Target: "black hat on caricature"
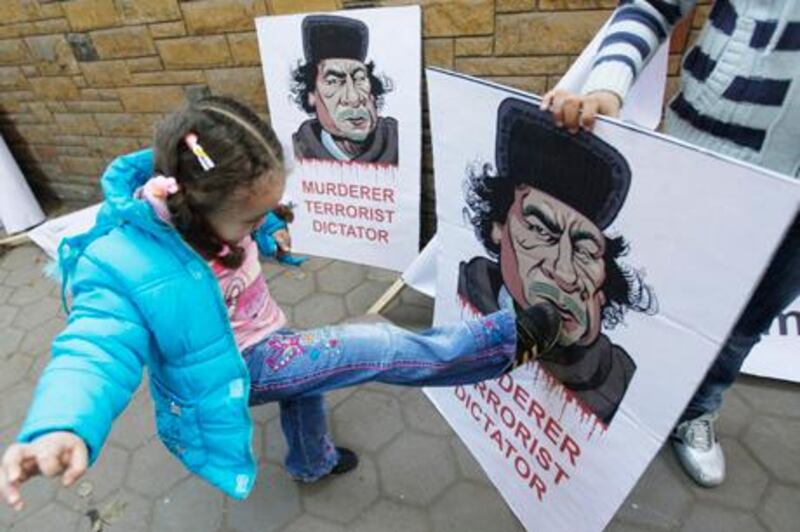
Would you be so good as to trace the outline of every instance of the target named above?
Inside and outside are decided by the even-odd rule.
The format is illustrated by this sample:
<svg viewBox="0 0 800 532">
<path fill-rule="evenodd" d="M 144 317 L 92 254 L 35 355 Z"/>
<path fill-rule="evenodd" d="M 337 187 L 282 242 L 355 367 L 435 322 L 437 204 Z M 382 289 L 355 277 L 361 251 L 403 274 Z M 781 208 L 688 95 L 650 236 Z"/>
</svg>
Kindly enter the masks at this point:
<svg viewBox="0 0 800 532">
<path fill-rule="evenodd" d="M 366 58 L 369 38 L 368 27 L 361 21 L 345 17 L 328 15 L 312 15 L 304 18 L 302 24 L 303 47 L 306 60 L 308 64 L 316 64 L 325 59 L 334 58 L 342 58 L 353 59 L 364 62 Z"/>
<path fill-rule="evenodd" d="M 527 184 L 569 205 L 592 221 L 602 230 L 608 227 L 620 211 L 629 190 L 631 175 L 628 163 L 614 147 L 593 134 L 582 130 L 573 135 L 563 128 L 556 127 L 549 111 L 541 111 L 536 104 L 509 97 L 498 107 L 496 145 L 496 164 L 499 175 L 512 179 L 518 183 Z"/>
</svg>

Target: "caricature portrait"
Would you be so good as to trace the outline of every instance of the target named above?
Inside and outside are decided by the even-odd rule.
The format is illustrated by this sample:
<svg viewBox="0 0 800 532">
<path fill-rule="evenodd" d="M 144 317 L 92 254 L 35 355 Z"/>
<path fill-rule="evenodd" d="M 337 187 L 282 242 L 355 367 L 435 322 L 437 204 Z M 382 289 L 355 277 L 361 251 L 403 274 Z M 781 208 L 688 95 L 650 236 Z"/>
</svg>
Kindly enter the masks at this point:
<svg viewBox="0 0 800 532">
<path fill-rule="evenodd" d="M 636 371 L 636 364 L 623 347 L 615 344 L 602 332 L 622 323 L 628 310 L 655 314 L 657 302 L 652 288 L 645 284 L 641 273 L 619 262 L 629 249 L 624 237 L 605 233 L 624 205 L 631 180 L 629 164 L 616 149 L 591 133 L 582 131 L 575 135 L 555 126 L 549 112 L 540 111 L 537 105 L 507 97 L 498 108 L 494 169 L 490 164 L 470 168 L 465 184 L 466 204 L 464 211 L 489 256 L 460 262 L 458 288 L 459 300 L 478 314 L 487 314 L 502 308 L 517 310 L 544 302 L 554 305 L 563 319 L 556 346 L 536 360 L 542 368 L 565 387 L 569 394 L 607 426 L 612 420 Z"/>
<path fill-rule="evenodd" d="M 398 164 L 398 126 L 395 118 L 379 116 L 384 97 L 392 88 L 389 78 L 376 75 L 374 62 L 367 61 L 369 44 L 369 30 L 366 24 L 356 19 L 329 15 L 310 15 L 302 20 L 302 33 L 304 60 L 293 72 L 292 96 L 294 101 L 310 118 L 304 121 L 292 136 L 295 156 L 300 159 L 317 159 L 361 163 Z"/>
</svg>

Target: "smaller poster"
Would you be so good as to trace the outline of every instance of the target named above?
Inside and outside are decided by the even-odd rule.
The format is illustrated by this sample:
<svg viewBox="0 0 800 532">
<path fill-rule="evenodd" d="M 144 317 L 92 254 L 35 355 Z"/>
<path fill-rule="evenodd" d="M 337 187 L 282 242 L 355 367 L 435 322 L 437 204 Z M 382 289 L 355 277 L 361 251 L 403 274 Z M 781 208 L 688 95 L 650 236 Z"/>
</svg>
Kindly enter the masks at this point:
<svg viewBox="0 0 800 532">
<path fill-rule="evenodd" d="M 362 263 L 402 271 L 418 253 L 421 141 L 421 20 L 419 6 L 258 18 L 256 25 L 273 127 L 281 141 L 290 173 L 285 197 L 295 205 L 296 220 L 292 227 L 294 251 Z"/>
</svg>

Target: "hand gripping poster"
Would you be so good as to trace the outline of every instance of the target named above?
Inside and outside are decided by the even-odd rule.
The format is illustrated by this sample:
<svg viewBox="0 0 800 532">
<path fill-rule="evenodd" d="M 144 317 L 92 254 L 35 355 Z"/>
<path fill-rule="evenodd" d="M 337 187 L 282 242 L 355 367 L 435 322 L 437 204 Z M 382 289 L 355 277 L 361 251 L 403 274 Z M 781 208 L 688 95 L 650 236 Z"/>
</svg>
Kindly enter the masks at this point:
<svg viewBox="0 0 800 532">
<path fill-rule="evenodd" d="M 290 172 L 285 196 L 295 207 L 295 221 L 292 226 L 294 251 L 358 262 L 400 271 L 411 262 L 418 252 L 421 142 L 421 20 L 419 6 L 405 7 L 257 18 L 256 25 L 272 124 L 281 141 Z"/>
<path fill-rule="evenodd" d="M 572 135 L 554 125 L 536 97 L 456 74 L 434 69 L 428 70 L 439 237 L 435 319 L 437 323 L 544 304 L 558 311 L 558 331 L 536 330 L 531 334 L 556 340 L 532 363 L 493 381 L 426 392 L 465 442 L 526 528 L 538 531 L 600 530 L 606 525 L 664 441 L 735 320 L 800 203 L 800 186 L 789 179 L 708 153 L 632 125 L 602 119 L 591 133 Z"/>
</svg>

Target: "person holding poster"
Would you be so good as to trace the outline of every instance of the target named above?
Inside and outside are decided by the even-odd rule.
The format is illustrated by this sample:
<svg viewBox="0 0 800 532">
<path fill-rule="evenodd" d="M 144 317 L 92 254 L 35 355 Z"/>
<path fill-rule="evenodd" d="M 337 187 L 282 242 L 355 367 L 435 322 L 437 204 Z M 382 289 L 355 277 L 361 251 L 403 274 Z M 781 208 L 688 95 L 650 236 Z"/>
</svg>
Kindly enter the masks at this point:
<svg viewBox="0 0 800 532">
<path fill-rule="evenodd" d="M 800 3 L 792 0 L 749 2 L 742 0 L 716 0 L 699 38 L 684 57 L 680 90 L 666 109 L 665 131 L 687 142 L 797 178 L 800 172 Z M 722 483 L 725 476 L 725 459 L 713 426 L 725 390 L 732 385 L 746 357 L 780 311 L 800 295 L 800 216 L 796 216 L 746 307 L 710 369 L 674 429 L 671 440 L 680 462 L 689 476 L 701 486 L 712 487 Z M 575 133 L 581 128 L 592 129 L 596 113 L 617 116 L 634 79 L 680 19 L 692 11 L 695 1 L 661 0 L 633 0 L 622 2 L 614 13 L 590 75 L 579 96 L 562 90 L 550 91 L 542 101 L 542 109 L 551 109 L 556 123 Z"/>
<path fill-rule="evenodd" d="M 601 330 L 601 324 L 609 328 L 623 321 L 625 310 L 654 313 L 657 307 L 653 290 L 644 283 L 640 273 L 618 262 L 629 246 L 622 236 L 609 237 L 603 233 L 620 211 L 630 186 L 631 174 L 627 162 L 617 150 L 593 134 L 583 132 L 576 138 L 556 128 L 548 114 L 527 102 L 508 97 L 498 108 L 496 150 L 496 174 L 484 167 L 470 175 L 466 201 L 476 235 L 496 261 L 480 256 L 461 263 L 458 291 L 463 303 L 482 315 L 504 308 L 520 310 L 544 301 L 556 306 L 564 322 L 556 347 L 537 359 L 540 365 L 606 426 L 612 421 L 637 367 L 624 348 L 612 343 Z"/>
<path fill-rule="evenodd" d="M 287 226 L 273 215 L 285 187 L 286 171 L 282 148 L 272 129 L 247 107 L 229 98 L 207 97 L 167 117 L 157 128 L 154 147 L 117 158 L 102 177 L 106 200 L 92 230 L 61 242 L 59 253 L 63 295 L 72 292 L 68 326 L 53 340 L 52 359 L 44 371 L 17 442 L 6 450 L 0 463 L 0 497 L 17 510 L 24 506 L 19 486 L 33 475 L 62 476 L 65 486 L 74 483 L 99 456 L 115 418 L 127 407 L 147 367 L 158 435 L 168 450 L 190 470 L 232 497 L 243 500 L 253 489 L 257 468 L 251 445 L 253 426 L 248 407 L 278 401 L 281 424 L 288 448 L 285 465 L 290 476 L 305 483 L 354 469 L 358 462 L 355 452 L 335 446 L 327 427 L 324 392 L 369 381 L 414 386 L 449 386 L 478 382 L 505 374 L 553 346 L 562 322 L 552 306 L 542 303 L 515 315 L 504 309 L 485 317 L 415 333 L 387 324 L 354 324 L 303 331 L 288 330 L 285 315 L 270 294 L 257 256 L 278 246 L 288 248 Z"/>
<path fill-rule="evenodd" d="M 293 95 L 298 106 L 315 117 L 302 123 L 293 136 L 294 155 L 299 159 L 317 159 L 398 165 L 398 127 L 395 118 L 378 116 L 383 97 L 391 88 L 390 80 L 376 76 L 374 63 L 366 61 L 369 42 L 369 31 L 366 24 L 357 19 L 328 15 L 311 15 L 302 21 L 302 35 L 305 60 L 293 73 Z"/>
</svg>

